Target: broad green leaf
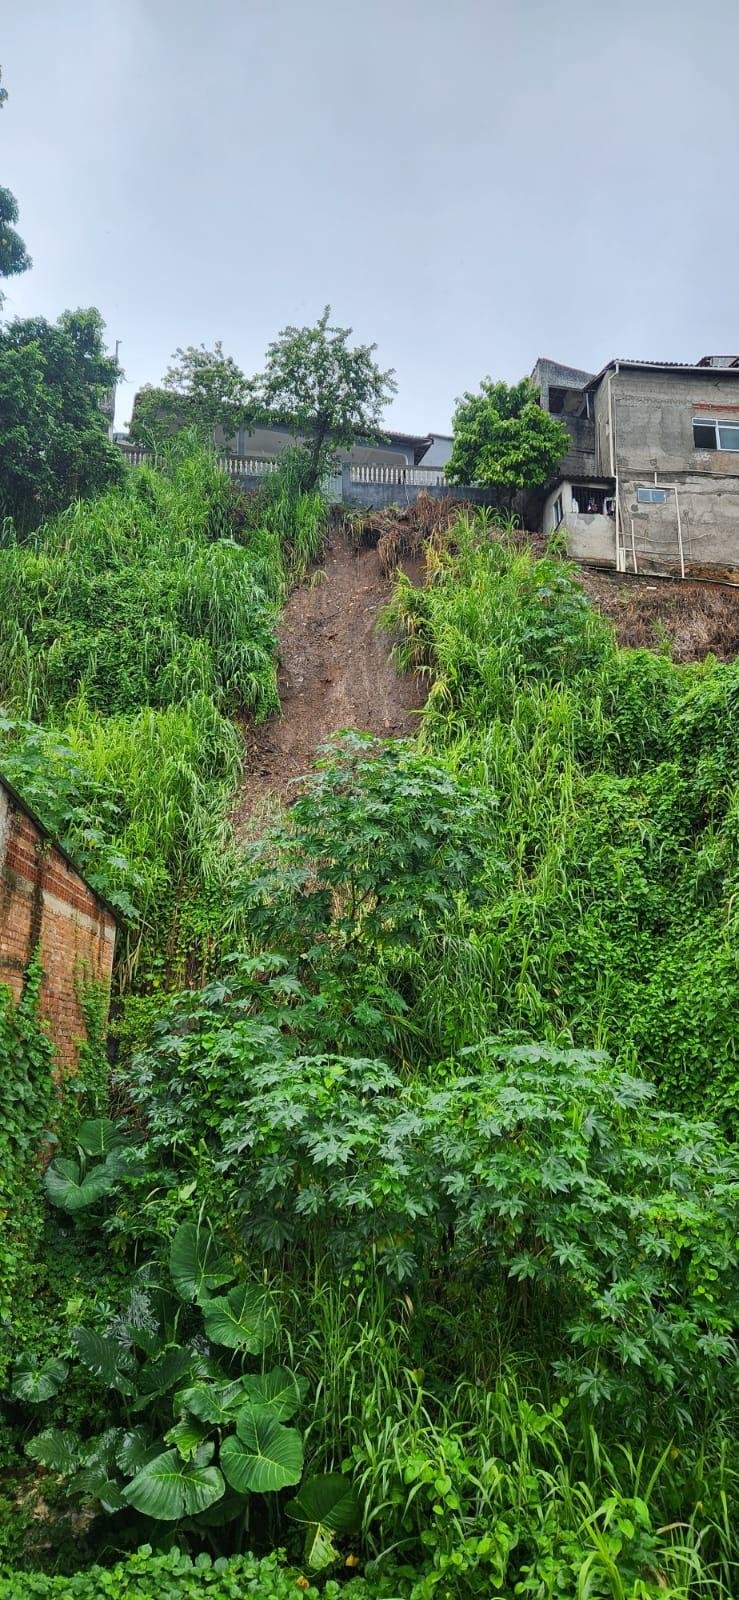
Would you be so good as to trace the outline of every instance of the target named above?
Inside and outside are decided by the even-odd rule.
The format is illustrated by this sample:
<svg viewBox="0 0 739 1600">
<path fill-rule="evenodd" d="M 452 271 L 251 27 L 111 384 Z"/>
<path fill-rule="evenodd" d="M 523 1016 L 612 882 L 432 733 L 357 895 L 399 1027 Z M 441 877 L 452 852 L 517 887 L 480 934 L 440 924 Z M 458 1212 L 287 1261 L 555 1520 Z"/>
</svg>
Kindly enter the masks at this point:
<svg viewBox="0 0 739 1600">
<path fill-rule="evenodd" d="M 70 1213 L 75 1213 L 97 1203 L 112 1189 L 116 1174 L 104 1163 L 97 1165 L 83 1177 L 80 1165 L 75 1159 L 59 1157 L 50 1163 L 44 1176 L 44 1183 L 48 1199 L 53 1205 Z"/>
<path fill-rule="evenodd" d="M 87 1155 L 92 1156 L 104 1157 L 111 1151 L 119 1148 L 128 1141 L 126 1136 L 121 1130 L 120 1126 L 110 1119 L 100 1118 L 84 1120 L 77 1131 L 76 1142 Z"/>
<path fill-rule="evenodd" d="M 177 1521 L 184 1517 L 192 1517 L 216 1503 L 224 1493 L 225 1485 L 221 1472 L 215 1466 L 199 1464 L 197 1458 L 191 1462 L 184 1462 L 176 1448 L 158 1455 L 145 1465 L 123 1492 L 126 1500 L 143 1514 L 156 1520 Z"/>
<path fill-rule="evenodd" d="M 198 1515 L 197 1527 L 223 1527 L 237 1517 L 243 1518 L 248 1502 L 248 1496 L 240 1495 L 230 1488 L 226 1488 L 224 1495 L 219 1501 Z"/>
<path fill-rule="evenodd" d="M 334 1564 L 340 1559 L 340 1554 L 333 1541 L 331 1533 L 322 1523 L 308 1525 L 305 1539 L 304 1556 L 306 1566 L 313 1571 L 321 1571 Z"/>
<path fill-rule="evenodd" d="M 137 1382 L 142 1394 L 135 1404 L 137 1408 L 145 1406 L 156 1396 L 164 1394 L 192 1370 L 194 1359 L 192 1351 L 186 1348 L 174 1346 L 166 1350 L 154 1360 L 146 1363 L 140 1370 Z"/>
<path fill-rule="evenodd" d="M 276 1337 L 279 1327 L 279 1317 L 273 1297 L 259 1286 L 239 1285 L 226 1296 L 208 1301 L 203 1308 L 205 1328 L 208 1338 L 214 1342 L 232 1349 L 243 1349 L 254 1355 L 260 1354 Z"/>
<path fill-rule="evenodd" d="M 232 1281 L 236 1274 L 233 1266 L 225 1258 L 209 1224 L 203 1220 L 197 1224 L 189 1222 L 181 1224 L 173 1238 L 170 1253 L 170 1269 L 175 1286 L 182 1299 L 199 1301 L 208 1298 L 212 1291 Z"/>
<path fill-rule="evenodd" d="M 12 1397 L 34 1404 L 42 1403 L 55 1395 L 66 1378 L 68 1371 L 66 1363 L 62 1359 L 50 1358 L 41 1363 L 33 1355 L 26 1355 L 19 1358 L 13 1367 L 10 1391 Z"/>
<path fill-rule="evenodd" d="M 313 1476 L 303 1484 L 295 1498 L 285 1506 L 286 1513 L 294 1520 L 306 1524 L 320 1524 L 334 1534 L 347 1534 L 356 1531 L 360 1518 L 360 1506 L 358 1496 L 351 1481 L 340 1473 Z"/>
<path fill-rule="evenodd" d="M 153 1444 L 147 1430 L 142 1427 L 136 1427 L 124 1433 L 116 1455 L 116 1463 L 125 1476 L 132 1477 L 159 1453 L 160 1448 L 158 1444 Z"/>
<path fill-rule="evenodd" d="M 307 1380 L 282 1367 L 277 1367 L 264 1374 L 246 1374 L 241 1380 L 244 1391 L 251 1403 L 264 1407 L 270 1411 L 281 1421 L 285 1422 L 293 1416 L 303 1399 L 307 1388 Z"/>
<path fill-rule="evenodd" d="M 103 1336 L 92 1330 L 79 1327 L 71 1329 L 81 1362 L 107 1385 L 126 1395 L 133 1393 L 133 1385 L 128 1375 L 135 1364 L 130 1352 L 118 1341 L 110 1337 Z"/>
<path fill-rule="evenodd" d="M 262 1407 L 246 1406 L 238 1412 L 236 1436 L 228 1436 L 221 1448 L 221 1464 L 224 1475 L 231 1486 L 239 1492 L 273 1492 L 300 1481 L 303 1463 L 303 1449 L 301 1437 L 297 1430 L 283 1426 L 271 1412 Z"/>
<path fill-rule="evenodd" d="M 175 1446 L 181 1457 L 186 1460 L 191 1460 L 194 1456 L 205 1438 L 207 1430 L 204 1424 L 191 1417 L 186 1417 L 177 1422 L 165 1435 L 165 1442 Z"/>
<path fill-rule="evenodd" d="M 108 1480 L 97 1492 L 97 1496 L 104 1511 L 109 1514 L 113 1514 L 127 1507 L 127 1503 L 123 1489 L 112 1480 Z"/>
<path fill-rule="evenodd" d="M 243 1404 L 246 1394 L 243 1380 L 239 1379 L 229 1383 L 216 1384 L 200 1381 L 181 1390 L 175 1396 L 174 1403 L 176 1411 L 186 1411 L 205 1422 L 221 1425 L 232 1423 L 239 1406 Z"/>
<path fill-rule="evenodd" d="M 68 1476 L 75 1471 L 79 1461 L 79 1443 L 76 1438 L 56 1428 L 47 1428 L 25 1445 L 26 1455 L 49 1469 L 63 1476 Z"/>
</svg>

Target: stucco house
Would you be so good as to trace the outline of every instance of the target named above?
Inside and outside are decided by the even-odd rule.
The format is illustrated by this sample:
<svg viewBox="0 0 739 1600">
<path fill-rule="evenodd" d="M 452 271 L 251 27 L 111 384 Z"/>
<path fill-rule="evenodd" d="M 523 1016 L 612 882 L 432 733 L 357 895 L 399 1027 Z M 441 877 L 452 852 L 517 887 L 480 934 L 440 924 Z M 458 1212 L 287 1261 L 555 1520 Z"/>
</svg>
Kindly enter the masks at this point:
<svg viewBox="0 0 739 1600">
<path fill-rule="evenodd" d="M 556 475 L 529 509 L 546 535 L 561 529 L 569 552 L 578 559 L 614 566 L 617 571 L 724 577 L 739 582 L 739 356 L 706 356 L 692 363 L 613 359 L 596 375 L 540 357 L 532 374 L 543 408 L 560 418 L 570 432 L 571 446 Z"/>
<path fill-rule="evenodd" d="M 366 466 L 371 465 L 444 467 L 451 456 L 452 436 L 431 433 L 420 436 L 391 431 L 383 431 L 381 442 L 374 444 L 355 443 L 352 447 L 337 452 L 342 465 Z M 295 436 L 287 426 L 267 425 L 250 429 L 240 428 L 234 439 L 228 441 L 228 448 L 239 457 L 276 457 L 285 449 L 295 443 Z"/>
</svg>

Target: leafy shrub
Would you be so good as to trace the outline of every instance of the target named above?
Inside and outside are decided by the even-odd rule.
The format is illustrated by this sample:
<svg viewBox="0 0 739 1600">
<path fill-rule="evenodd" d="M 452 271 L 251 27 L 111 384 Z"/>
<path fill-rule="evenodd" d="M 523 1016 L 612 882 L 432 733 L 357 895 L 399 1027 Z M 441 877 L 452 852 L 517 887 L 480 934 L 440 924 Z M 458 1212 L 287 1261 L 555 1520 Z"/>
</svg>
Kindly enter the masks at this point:
<svg viewBox="0 0 739 1600">
<path fill-rule="evenodd" d="M 9 989 L 0 984 L 0 1212 L 2 1216 L 2 1241 L 0 1245 L 0 1381 L 4 1379 L 12 1337 L 13 1318 L 18 1328 L 28 1313 L 37 1284 L 36 1257 L 43 1231 L 44 1211 L 38 1181 L 39 1158 L 44 1136 L 50 1125 L 56 1097 L 53 1073 L 53 1051 L 39 1016 L 39 995 L 42 972 L 37 958 L 29 966 L 20 1000 L 15 1003 Z"/>
<path fill-rule="evenodd" d="M 260 1559 L 247 1554 L 214 1560 L 204 1553 L 194 1559 L 177 1548 L 160 1554 L 145 1545 L 138 1552 L 107 1568 L 95 1567 L 69 1577 L 17 1572 L 0 1577 L 0 1600 L 202 1600 L 239 1600 L 250 1594 L 262 1600 L 295 1600 L 296 1594 L 305 1596 L 305 1600 L 319 1600 L 319 1591 L 294 1568 L 286 1565 L 279 1551 Z M 399 1590 L 383 1581 L 371 1583 L 359 1578 L 341 1586 L 331 1581 L 320 1589 L 325 1600 L 379 1600 Z"/>
<path fill-rule="evenodd" d="M 695 1124 L 655 1108 L 651 1087 L 613 1068 L 607 1058 L 550 1047 L 483 1042 L 428 1078 L 410 1079 L 388 1062 L 332 1056 L 301 1057 L 279 1031 L 279 993 L 267 992 L 265 1012 L 250 1015 L 238 984 L 209 993 L 210 1005 L 186 1000 L 174 1026 L 138 1064 L 132 1095 L 147 1107 L 151 1153 L 159 1164 L 176 1150 L 180 1174 L 188 1148 L 200 1150 L 191 1172 L 202 1174 L 203 1135 L 226 1202 L 257 1251 L 299 1248 L 333 1258 L 340 1270 L 370 1270 L 375 1258 L 393 1275 L 417 1286 L 439 1269 L 469 1282 L 493 1278 L 521 1327 L 549 1325 L 548 1352 L 565 1382 L 593 1400 L 632 1400 L 645 1379 L 683 1397 L 717 1383 L 732 1354 L 739 1290 L 732 1245 L 739 1195 L 729 1153 L 711 1124 Z"/>
<path fill-rule="evenodd" d="M 76 1436 L 68 1429 L 47 1427 L 25 1445 L 30 1458 L 66 1480 L 69 1496 L 97 1504 L 108 1516 L 134 1511 L 149 1521 L 175 1523 L 187 1529 L 227 1527 L 253 1517 L 253 1495 L 272 1495 L 301 1481 L 304 1451 L 299 1430 L 286 1426 L 302 1405 L 306 1385 L 298 1375 L 285 1366 L 249 1370 L 244 1359 L 264 1356 L 280 1332 L 278 1301 L 263 1284 L 238 1279 L 237 1267 L 202 1216 L 181 1225 L 172 1241 L 169 1259 L 170 1286 L 150 1267 L 141 1268 L 132 1281 L 126 1306 L 105 1333 L 79 1326 L 72 1331 L 78 1359 L 112 1396 L 110 1425 L 93 1438 Z M 305 1527 L 308 1564 L 319 1569 L 339 1559 L 332 1536 L 353 1532 L 359 1508 L 350 1482 L 335 1476 L 308 1479 L 286 1512 Z M 87 1123 L 79 1141 L 105 1158 L 80 1183 L 68 1160 L 58 1161 L 48 1175 L 51 1197 L 74 1212 L 97 1202 L 111 1157 L 110 1123 Z M 13 1369 L 11 1395 L 26 1404 L 43 1405 L 63 1387 L 69 1373 L 65 1362 L 48 1358 L 43 1364 L 22 1356 Z"/>
<path fill-rule="evenodd" d="M 470 916 L 465 908 L 445 932 L 446 957 L 431 965 L 408 1018 L 407 1048 L 434 1056 L 511 1026 L 534 1038 L 568 1036 L 578 1045 L 604 1044 L 620 1061 L 665 1085 L 671 1106 L 699 1115 L 709 1108 L 734 1128 L 739 1107 L 736 1042 L 732 1018 L 737 996 L 736 927 L 739 663 L 680 666 L 661 656 L 618 648 L 611 626 L 591 609 L 571 567 L 491 534 L 483 519 L 460 519 L 428 557 L 429 584 L 421 591 L 400 580 L 387 619 L 400 632 L 399 661 L 423 671 L 430 690 L 421 726 L 421 746 L 469 783 L 494 791 L 498 803 L 490 818 L 489 848 L 508 868 L 508 887 Z"/>
</svg>

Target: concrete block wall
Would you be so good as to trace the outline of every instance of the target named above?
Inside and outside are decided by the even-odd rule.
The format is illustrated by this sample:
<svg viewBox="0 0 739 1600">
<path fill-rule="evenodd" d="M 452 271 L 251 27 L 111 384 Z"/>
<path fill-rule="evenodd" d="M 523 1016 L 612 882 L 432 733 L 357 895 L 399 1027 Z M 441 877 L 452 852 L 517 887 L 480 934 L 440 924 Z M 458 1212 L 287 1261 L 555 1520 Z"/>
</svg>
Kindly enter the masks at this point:
<svg viewBox="0 0 739 1600">
<path fill-rule="evenodd" d="M 403 506 L 413 503 L 420 494 L 427 494 L 433 499 L 450 499 L 461 502 L 468 502 L 478 505 L 495 505 L 495 496 L 490 490 L 473 487 L 442 485 L 423 486 L 372 483 L 368 484 L 354 483 L 344 488 L 343 504 L 356 509 L 379 509 L 391 506 Z"/>
<path fill-rule="evenodd" d="M 75 1068 L 86 1032 L 80 998 L 80 984 L 88 980 L 109 988 L 113 961 L 116 928 L 114 916 L 12 790 L 0 780 L 0 983 L 8 985 L 17 999 L 21 994 L 27 966 L 39 946 L 44 975 L 41 990 L 41 1009 L 55 1047 L 59 1069 L 64 1072 Z"/>
</svg>

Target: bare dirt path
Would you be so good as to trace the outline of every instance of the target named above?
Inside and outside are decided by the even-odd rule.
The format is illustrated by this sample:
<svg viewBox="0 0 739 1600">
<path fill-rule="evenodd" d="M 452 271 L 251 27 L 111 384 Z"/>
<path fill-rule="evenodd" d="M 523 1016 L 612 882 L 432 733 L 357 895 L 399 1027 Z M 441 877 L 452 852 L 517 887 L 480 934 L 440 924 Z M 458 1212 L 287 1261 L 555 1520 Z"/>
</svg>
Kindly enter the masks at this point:
<svg viewBox="0 0 739 1600">
<path fill-rule="evenodd" d="M 416 712 L 423 703 L 423 689 L 412 675 L 399 676 L 390 660 L 391 640 L 377 629 L 378 613 L 390 596 L 393 584 L 381 574 L 377 549 L 352 550 L 342 532 L 332 532 L 320 569 L 288 597 L 279 632 L 280 658 L 279 690 L 283 712 L 259 727 L 247 726 L 244 772 L 234 812 L 236 832 L 249 834 L 274 805 L 287 799 L 290 783 L 310 771 L 319 745 L 335 732 L 349 727 L 387 737 L 409 736 L 416 730 Z M 413 581 L 420 581 L 420 564 L 409 559 L 401 563 Z"/>
</svg>

